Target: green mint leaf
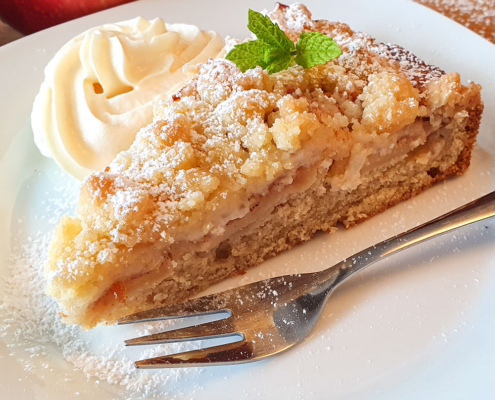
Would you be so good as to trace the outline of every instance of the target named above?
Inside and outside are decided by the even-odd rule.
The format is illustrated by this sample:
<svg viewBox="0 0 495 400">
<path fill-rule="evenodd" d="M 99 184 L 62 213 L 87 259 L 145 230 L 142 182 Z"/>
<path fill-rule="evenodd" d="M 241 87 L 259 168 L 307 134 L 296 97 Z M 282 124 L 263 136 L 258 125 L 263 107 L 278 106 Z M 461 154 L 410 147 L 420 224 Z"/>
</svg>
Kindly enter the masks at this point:
<svg viewBox="0 0 495 400">
<path fill-rule="evenodd" d="M 226 59 L 235 63 L 243 73 L 250 69 L 254 68 L 259 65 L 263 68 L 267 67 L 265 60 L 265 55 L 268 50 L 269 52 L 269 46 L 261 41 L 250 41 L 235 45 L 233 49 L 226 55 Z"/>
<path fill-rule="evenodd" d="M 300 36 L 297 45 L 296 44 L 297 55 L 295 59 L 296 63 L 305 68 L 310 68 L 328 62 L 341 55 L 342 53 L 340 49 L 334 40 L 324 34 L 317 32 L 303 32 Z"/>
<path fill-rule="evenodd" d="M 294 44 L 280 28 L 277 24 L 273 23 L 268 16 L 265 16 L 258 12 L 249 9 L 248 16 L 248 29 L 257 36 L 257 39 L 280 51 L 284 51 L 289 53 L 295 49 Z"/>
<path fill-rule="evenodd" d="M 257 36 L 257 40 L 236 45 L 227 55 L 226 59 L 232 61 L 244 72 L 257 66 L 267 70 L 271 74 L 287 69 L 295 62 L 305 68 L 310 68 L 327 62 L 339 56 L 342 52 L 333 39 L 319 32 L 302 32 L 296 46 L 280 28 L 267 17 L 250 9 L 248 28 Z"/>
<path fill-rule="evenodd" d="M 279 72 L 288 68 L 294 63 L 294 57 L 288 52 L 278 50 L 280 49 L 269 48 L 265 53 L 264 61 L 266 66 L 262 67 L 267 70 L 269 74 Z"/>
</svg>

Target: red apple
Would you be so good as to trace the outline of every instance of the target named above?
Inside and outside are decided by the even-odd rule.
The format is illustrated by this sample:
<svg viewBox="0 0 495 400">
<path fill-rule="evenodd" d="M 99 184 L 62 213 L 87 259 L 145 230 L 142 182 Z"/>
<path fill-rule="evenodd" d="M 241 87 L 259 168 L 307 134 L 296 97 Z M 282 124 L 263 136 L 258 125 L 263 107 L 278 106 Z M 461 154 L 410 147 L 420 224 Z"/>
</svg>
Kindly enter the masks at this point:
<svg viewBox="0 0 495 400">
<path fill-rule="evenodd" d="M 130 2 L 135 0 L 0 0 L 0 17 L 12 27 L 25 34 L 29 34 L 79 17 L 122 4 Z"/>
</svg>

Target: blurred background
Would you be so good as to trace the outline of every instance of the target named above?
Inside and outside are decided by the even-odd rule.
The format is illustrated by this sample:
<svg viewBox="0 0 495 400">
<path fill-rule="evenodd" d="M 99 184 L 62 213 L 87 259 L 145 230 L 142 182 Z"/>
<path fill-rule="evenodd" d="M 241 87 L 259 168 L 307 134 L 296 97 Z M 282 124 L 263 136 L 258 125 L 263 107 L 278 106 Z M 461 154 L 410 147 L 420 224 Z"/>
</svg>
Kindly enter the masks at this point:
<svg viewBox="0 0 495 400">
<path fill-rule="evenodd" d="M 133 1 L 134 0 L 0 0 L 0 45 L 2 45 L 19 38 L 24 35 L 31 34 L 58 24 L 90 14 L 105 9 Z"/>
<path fill-rule="evenodd" d="M 13 41 L 27 35 L 73 19 L 135 0 L 0 0 L 0 46 Z M 495 44 L 495 0 L 416 0 L 417 2 L 443 14 L 477 33 Z M 286 0 L 290 4 L 292 1 Z"/>
</svg>

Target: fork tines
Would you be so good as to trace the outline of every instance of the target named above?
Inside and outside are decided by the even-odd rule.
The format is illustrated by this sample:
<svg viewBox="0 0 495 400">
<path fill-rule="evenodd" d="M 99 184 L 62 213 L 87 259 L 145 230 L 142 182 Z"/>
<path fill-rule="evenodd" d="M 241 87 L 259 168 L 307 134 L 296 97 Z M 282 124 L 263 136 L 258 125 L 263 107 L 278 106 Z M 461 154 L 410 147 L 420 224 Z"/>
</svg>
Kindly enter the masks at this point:
<svg viewBox="0 0 495 400">
<path fill-rule="evenodd" d="M 225 338 L 235 336 L 241 337 L 241 341 L 208 348 L 138 361 L 135 364 L 137 368 L 169 368 L 198 366 L 199 364 L 218 365 L 223 364 L 238 363 L 249 359 L 252 352 L 249 348 L 249 343 L 245 341 L 242 333 L 236 332 L 230 310 L 223 308 L 216 295 L 191 300 L 187 302 L 136 313 L 119 319 L 118 324 L 120 325 L 165 320 L 220 314 L 228 314 L 227 318 L 183 328 L 158 333 L 125 341 L 126 346 L 172 343 L 205 339 Z"/>
</svg>

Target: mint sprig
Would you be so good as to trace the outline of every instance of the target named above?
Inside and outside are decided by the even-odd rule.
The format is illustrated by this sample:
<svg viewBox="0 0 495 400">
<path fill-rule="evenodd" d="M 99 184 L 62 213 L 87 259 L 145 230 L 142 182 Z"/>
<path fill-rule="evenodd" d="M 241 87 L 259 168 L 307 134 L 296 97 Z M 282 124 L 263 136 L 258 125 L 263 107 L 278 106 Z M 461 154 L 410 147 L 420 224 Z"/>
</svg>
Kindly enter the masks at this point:
<svg viewBox="0 0 495 400">
<path fill-rule="evenodd" d="M 226 58 L 236 63 L 236 64 L 241 70 L 243 72 L 253 68 L 258 65 L 265 69 L 269 66 L 264 60 L 265 58 L 265 52 L 269 51 L 269 46 L 262 42 L 254 41 L 249 41 L 237 45 L 227 54 Z"/>
<path fill-rule="evenodd" d="M 244 72 L 257 66 L 267 70 L 270 74 L 284 70 L 296 63 L 305 68 L 310 68 L 316 65 L 324 64 L 341 55 L 341 50 L 332 38 L 318 32 L 302 32 L 296 46 L 280 28 L 267 17 L 250 9 L 248 15 L 248 29 L 257 36 L 257 40 L 251 41 L 236 45 L 227 55 L 226 59 L 232 61 Z"/>
<path fill-rule="evenodd" d="M 295 58 L 295 62 L 305 68 L 311 68 L 317 65 L 325 64 L 327 62 L 340 56 L 342 53 L 336 42 L 331 38 L 318 32 L 303 32 L 300 36 L 296 46 L 297 54 Z"/>
<path fill-rule="evenodd" d="M 249 9 L 248 14 L 248 29 L 257 36 L 258 41 L 264 42 L 274 50 L 289 52 L 293 51 L 295 48 L 294 44 L 280 28 L 278 25 L 273 23 L 268 16 L 265 16 L 258 12 Z"/>
</svg>

